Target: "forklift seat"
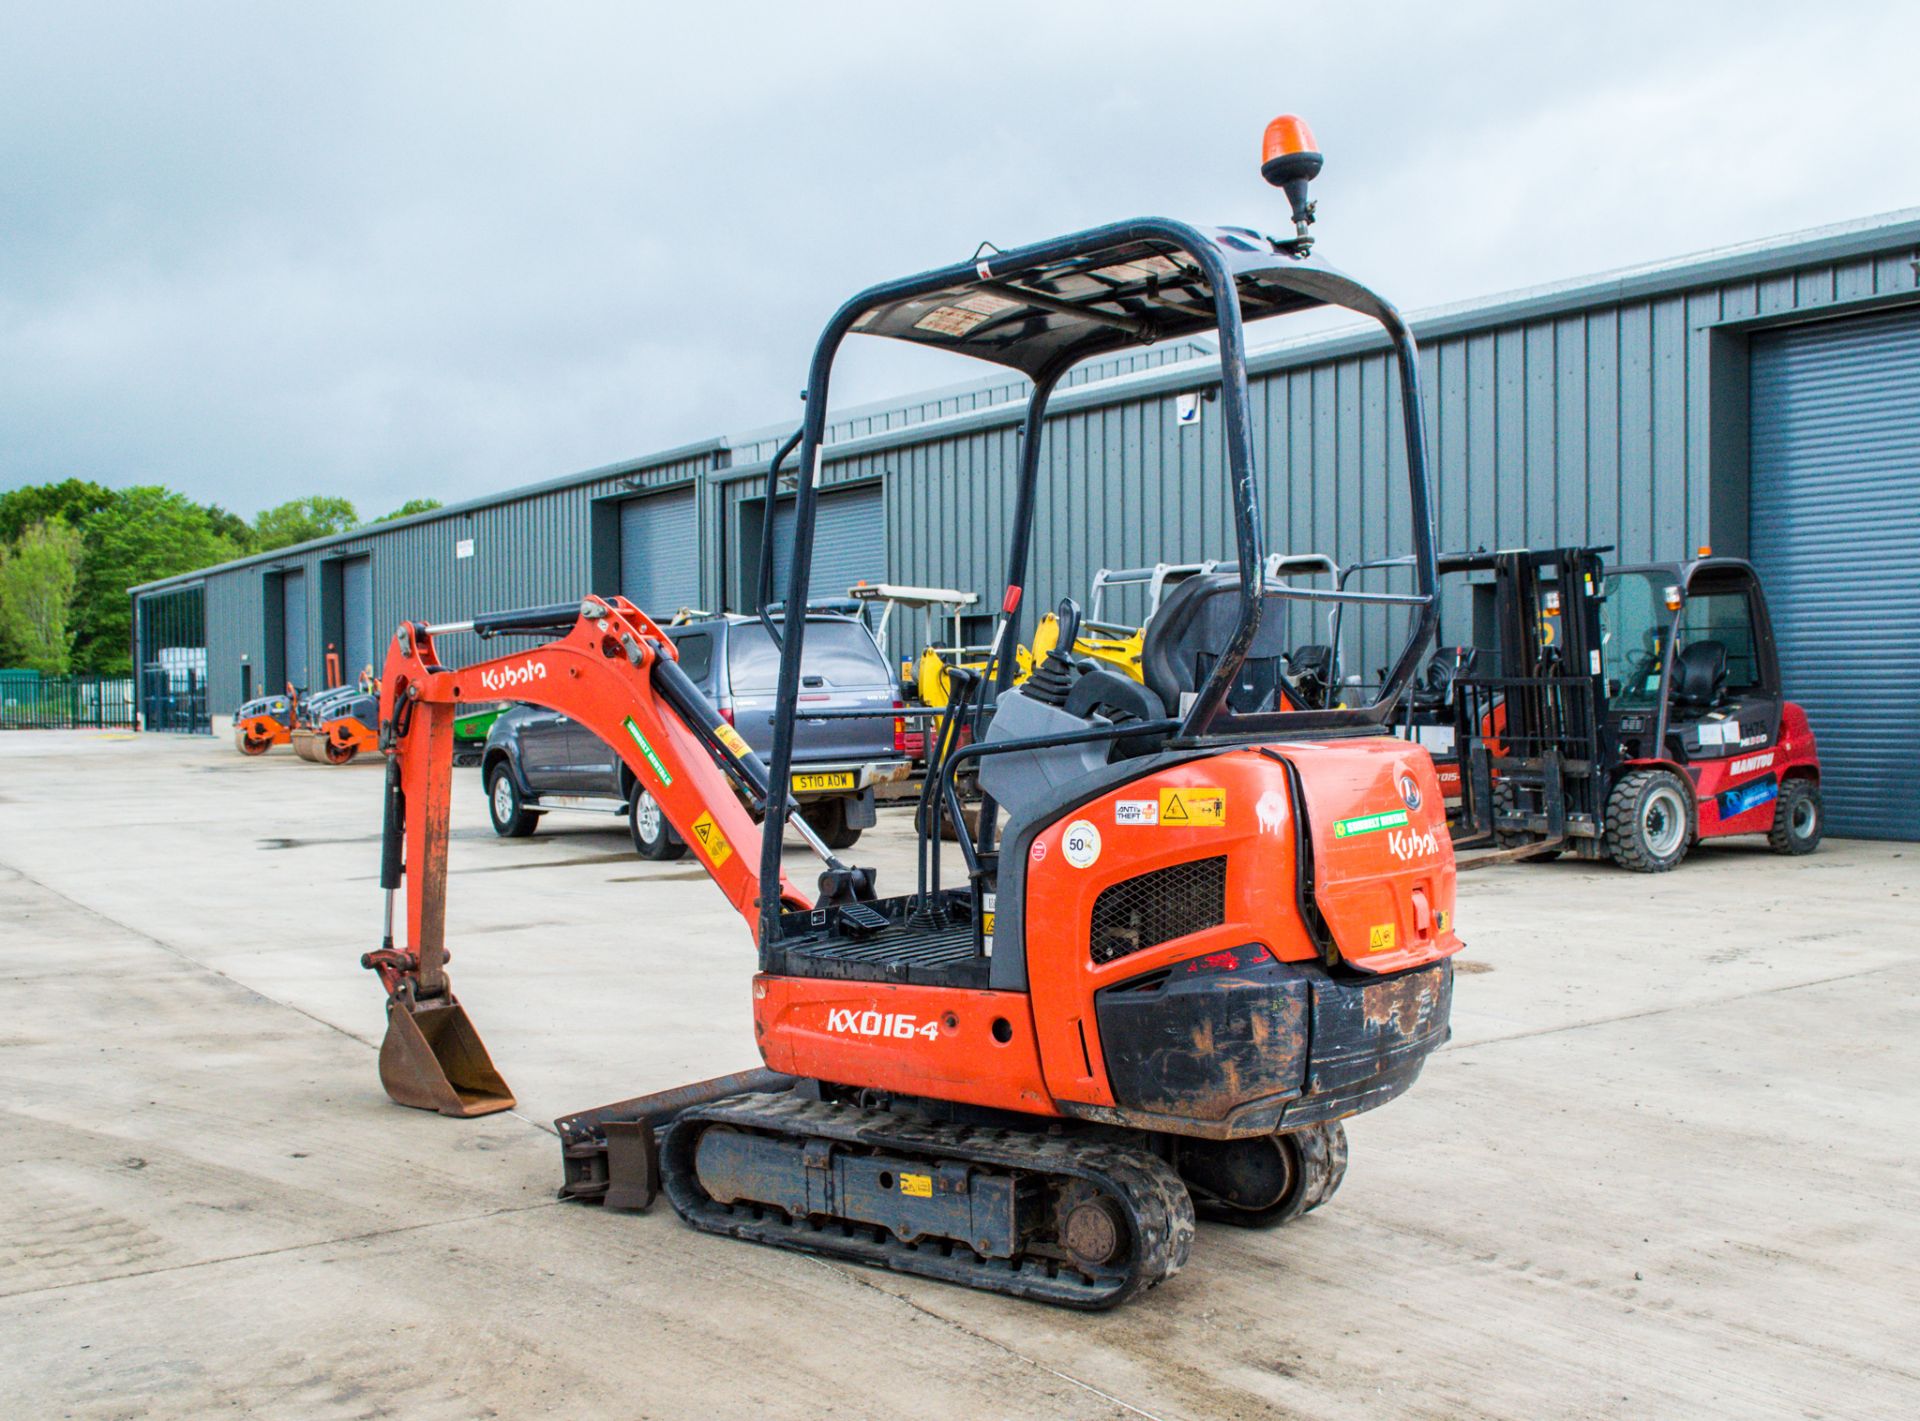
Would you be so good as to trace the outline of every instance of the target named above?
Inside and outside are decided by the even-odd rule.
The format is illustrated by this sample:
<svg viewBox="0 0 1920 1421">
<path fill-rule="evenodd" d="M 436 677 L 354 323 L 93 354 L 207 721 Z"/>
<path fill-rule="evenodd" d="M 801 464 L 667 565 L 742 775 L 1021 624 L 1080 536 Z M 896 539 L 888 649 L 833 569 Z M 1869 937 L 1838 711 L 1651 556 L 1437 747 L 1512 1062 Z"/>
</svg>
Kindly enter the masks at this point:
<svg viewBox="0 0 1920 1421">
<path fill-rule="evenodd" d="M 1728 653 L 1725 644 L 1716 640 L 1701 640 L 1684 645 L 1676 651 L 1671 682 L 1671 700 L 1675 708 L 1700 712 L 1710 710 L 1724 701 L 1728 670 Z"/>
<path fill-rule="evenodd" d="M 1145 683 L 1173 715 L 1182 714 L 1226 647 L 1238 622 L 1240 585 L 1237 575 L 1218 573 L 1192 576 L 1175 587 L 1146 626 L 1142 649 L 1142 669 Z M 1234 711 L 1242 714 L 1279 709 L 1282 686 L 1291 694 L 1292 683 L 1287 674 L 1287 618 L 1283 607 L 1269 605 L 1227 701 Z"/>
</svg>

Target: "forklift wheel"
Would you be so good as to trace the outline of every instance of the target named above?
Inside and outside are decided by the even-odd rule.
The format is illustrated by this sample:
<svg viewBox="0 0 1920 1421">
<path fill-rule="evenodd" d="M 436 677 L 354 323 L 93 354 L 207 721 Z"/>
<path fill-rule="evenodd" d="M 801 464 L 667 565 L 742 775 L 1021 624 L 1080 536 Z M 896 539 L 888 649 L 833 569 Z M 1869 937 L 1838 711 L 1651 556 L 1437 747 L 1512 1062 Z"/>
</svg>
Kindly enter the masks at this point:
<svg viewBox="0 0 1920 1421">
<path fill-rule="evenodd" d="M 539 815 L 526 809 L 523 799 L 506 764 L 502 763 L 496 766 L 488 783 L 488 803 L 490 820 L 497 835 L 504 837 L 528 837 L 536 830 Z"/>
<path fill-rule="evenodd" d="M 1622 776 L 1609 795 L 1606 818 L 1606 842 L 1612 858 L 1619 865 L 1636 872 L 1653 873 L 1668 871 L 1680 863 L 1690 846 L 1694 827 L 1690 795 L 1684 782 L 1670 770 L 1642 768 Z"/>
<path fill-rule="evenodd" d="M 688 846 L 675 835 L 654 797 L 636 786 L 630 797 L 628 818 L 631 837 L 636 850 L 642 857 L 656 861 L 672 861 L 684 857 Z"/>
<path fill-rule="evenodd" d="M 1818 784 L 1804 777 L 1795 777 L 1784 782 L 1779 790 L 1773 824 L 1768 835 L 1769 846 L 1778 854 L 1801 855 L 1812 852 L 1820 843 L 1823 831 L 1823 814 Z"/>
</svg>

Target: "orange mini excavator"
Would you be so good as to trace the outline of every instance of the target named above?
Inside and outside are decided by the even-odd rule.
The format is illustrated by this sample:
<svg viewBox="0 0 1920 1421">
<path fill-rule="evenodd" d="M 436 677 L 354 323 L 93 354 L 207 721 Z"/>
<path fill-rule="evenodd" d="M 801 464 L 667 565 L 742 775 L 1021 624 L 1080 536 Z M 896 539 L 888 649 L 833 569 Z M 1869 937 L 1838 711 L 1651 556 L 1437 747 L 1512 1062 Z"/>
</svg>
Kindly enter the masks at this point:
<svg viewBox="0 0 1920 1421">
<path fill-rule="evenodd" d="M 781 652 L 772 750 L 763 763 L 680 669 L 674 644 L 640 608 L 615 597 L 398 629 L 382 676 L 388 940 L 364 958 L 390 994 L 381 1079 L 397 1102 L 466 1117 L 514 1103 L 449 985 L 443 932 L 454 712 L 462 701 L 524 700 L 562 712 L 615 747 L 750 927 L 759 952 L 750 1005 L 762 1067 L 560 1120 L 565 1196 L 615 1206 L 645 1206 L 659 1189 L 696 1229 L 1070 1306 L 1109 1308 L 1165 1280 L 1187 1260 L 1197 1217 L 1256 1227 L 1284 1223 L 1330 1198 L 1347 1164 L 1342 1119 L 1404 1092 L 1450 1029 L 1455 871 L 1439 783 L 1426 750 L 1387 732 L 1392 711 L 1435 633 L 1434 558 L 1415 343 L 1390 304 L 1310 253 L 1308 185 L 1322 163 L 1303 124 L 1288 117 L 1269 127 L 1263 171 L 1292 201 L 1292 236 L 1145 217 L 973 259 L 861 292 L 836 312 L 815 348 L 798 445 L 788 608 L 806 606 L 830 377 L 838 347 L 854 332 L 971 354 L 1032 378 L 1009 520 L 1006 584 L 986 672 L 962 678 L 926 774 L 914 891 L 881 895 L 872 870 L 843 863 L 809 827 L 788 792 L 802 684 L 806 618 L 761 613 Z M 1050 394 L 1068 369 L 1118 348 L 1217 332 L 1220 431 L 1237 570 L 1185 580 L 1147 629 L 1141 681 L 1056 655 L 1017 689 L 1012 683 Z M 1256 472 L 1244 323 L 1331 305 L 1364 314 L 1385 328 L 1384 376 L 1398 380 L 1415 588 L 1406 594 L 1309 589 L 1266 575 L 1260 491 L 1293 471 Z M 1289 711 L 1286 625 L 1293 602 L 1383 603 L 1407 639 L 1371 705 Z M 434 637 L 449 630 L 540 639 L 532 649 L 452 670 L 438 660 Z M 811 894 L 783 873 L 783 830 L 797 830 L 825 865 Z M 954 775 L 971 762 L 986 798 L 969 829 Z M 960 864 L 941 864 L 941 819 L 952 822 Z M 394 894 L 405 886 L 406 942 L 393 941 Z M 947 731 L 964 715 L 979 729 L 970 742 Z"/>
</svg>

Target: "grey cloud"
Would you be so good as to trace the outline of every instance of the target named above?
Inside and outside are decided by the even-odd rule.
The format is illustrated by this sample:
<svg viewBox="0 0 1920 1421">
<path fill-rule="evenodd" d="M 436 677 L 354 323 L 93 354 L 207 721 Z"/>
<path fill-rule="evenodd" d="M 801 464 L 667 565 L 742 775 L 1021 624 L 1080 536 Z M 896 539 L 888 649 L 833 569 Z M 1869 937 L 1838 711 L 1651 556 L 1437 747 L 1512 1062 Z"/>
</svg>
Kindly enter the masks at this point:
<svg viewBox="0 0 1920 1421">
<path fill-rule="evenodd" d="M 15 6 L 0 59 L 0 487 L 75 474 L 117 483 L 159 479 L 246 512 L 303 492 L 342 492 L 373 513 L 419 493 L 455 498 L 792 416 L 814 331 L 857 286 L 967 254 L 984 237 L 1005 245 L 1143 210 L 1279 225 L 1280 205 L 1252 170 L 1260 125 L 1283 107 L 1307 113 L 1330 156 L 1321 195 L 1323 252 L 1418 307 L 1906 205 L 1917 198 L 1904 151 L 1920 108 L 1906 71 L 1920 17 L 1904 6 L 1620 5 L 1573 18 L 1541 5 L 1284 6 L 1269 4 L 518 6 L 454 4 Z M 968 374 L 917 352 L 864 350 L 835 390 L 843 401 L 876 398 Z"/>
</svg>

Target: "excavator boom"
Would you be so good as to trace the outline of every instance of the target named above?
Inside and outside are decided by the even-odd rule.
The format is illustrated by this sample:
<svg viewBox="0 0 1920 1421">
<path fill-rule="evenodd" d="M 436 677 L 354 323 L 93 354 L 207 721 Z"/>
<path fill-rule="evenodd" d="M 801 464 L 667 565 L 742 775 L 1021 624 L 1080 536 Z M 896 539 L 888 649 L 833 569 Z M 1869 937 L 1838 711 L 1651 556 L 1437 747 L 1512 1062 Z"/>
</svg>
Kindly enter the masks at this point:
<svg viewBox="0 0 1920 1421">
<path fill-rule="evenodd" d="M 362 965 L 377 971 L 388 994 L 388 1029 L 380 1060 L 383 1085 L 397 1102 L 464 1117 L 510 1108 L 515 1102 L 450 988 L 445 937 L 447 870 L 455 716 L 461 703 L 510 701 L 556 710 L 597 735 L 623 759 L 756 936 L 760 917 L 760 829 L 744 800 L 766 801 L 769 780 L 762 762 L 679 669 L 673 643 L 645 613 L 625 599 L 589 597 L 578 603 L 493 614 L 450 626 L 403 623 L 390 645 L 381 682 L 380 735 L 389 756 L 383 815 L 382 885 L 389 897 L 383 946 L 363 957 Z M 456 669 L 440 664 L 434 634 L 454 631 L 552 638 L 528 649 Z M 778 892 L 783 905 L 805 909 L 811 901 L 782 875 Z M 405 939 L 395 944 L 394 895 L 405 887 Z"/>
</svg>

